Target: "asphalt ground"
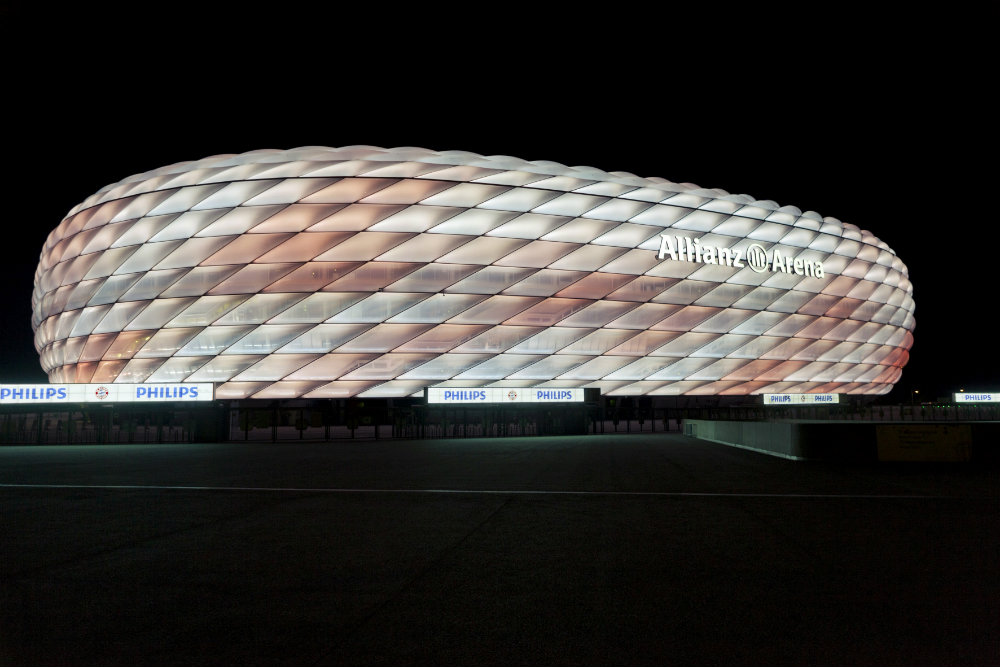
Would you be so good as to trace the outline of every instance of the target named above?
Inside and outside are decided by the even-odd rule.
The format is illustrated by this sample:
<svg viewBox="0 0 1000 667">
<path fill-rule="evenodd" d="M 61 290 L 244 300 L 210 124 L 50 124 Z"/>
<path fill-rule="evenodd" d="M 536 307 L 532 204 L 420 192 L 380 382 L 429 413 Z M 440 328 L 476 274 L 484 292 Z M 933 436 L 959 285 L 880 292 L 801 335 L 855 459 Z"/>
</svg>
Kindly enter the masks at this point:
<svg viewBox="0 0 1000 667">
<path fill-rule="evenodd" d="M 27 447 L 0 447 L 0 497 L 3 509 L 0 548 L 0 663 L 12 665 L 343 665 L 426 664 L 639 665 L 1000 665 L 1000 471 L 995 465 L 855 464 L 794 462 L 672 434 L 573 437 L 320 443 Z"/>
</svg>

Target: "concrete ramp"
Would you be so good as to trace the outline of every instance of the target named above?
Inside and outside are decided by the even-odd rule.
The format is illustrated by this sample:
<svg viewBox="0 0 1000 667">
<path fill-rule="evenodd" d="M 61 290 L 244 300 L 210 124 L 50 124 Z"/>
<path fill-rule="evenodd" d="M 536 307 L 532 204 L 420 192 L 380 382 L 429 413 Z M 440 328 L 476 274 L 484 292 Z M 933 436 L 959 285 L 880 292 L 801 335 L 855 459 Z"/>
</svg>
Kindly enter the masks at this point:
<svg viewBox="0 0 1000 667">
<path fill-rule="evenodd" d="M 1000 422 L 959 423 L 867 422 L 839 421 L 744 421 L 684 420 L 683 432 L 693 437 L 793 460 L 964 462 L 976 460 L 998 460 Z"/>
</svg>

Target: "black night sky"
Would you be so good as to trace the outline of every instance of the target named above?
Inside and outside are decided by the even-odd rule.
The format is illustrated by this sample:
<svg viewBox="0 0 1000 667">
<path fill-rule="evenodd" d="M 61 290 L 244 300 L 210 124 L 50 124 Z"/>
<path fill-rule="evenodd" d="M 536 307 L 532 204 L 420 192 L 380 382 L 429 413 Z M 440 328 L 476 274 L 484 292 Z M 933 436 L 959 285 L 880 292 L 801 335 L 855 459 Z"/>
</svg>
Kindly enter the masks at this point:
<svg viewBox="0 0 1000 667">
<path fill-rule="evenodd" d="M 435 15 L 267 16 L 236 23 L 196 16 L 126 17 L 106 26 L 89 17 L 55 26 L 37 10 L 3 7 L 7 148 L 3 164 L 7 247 L 0 374 L 3 381 L 45 381 L 32 344 L 30 305 L 33 275 L 44 239 L 71 207 L 108 183 L 160 166 L 222 153 L 313 145 L 420 146 L 592 166 L 726 190 L 818 212 L 869 230 L 891 247 L 909 268 L 916 305 L 915 346 L 893 398 L 905 402 L 914 388 L 929 399 L 957 390 L 1000 390 L 991 330 L 998 232 L 992 215 L 994 133 L 984 92 L 993 86 L 985 42 L 971 32 L 988 17 L 849 14 L 809 18 L 717 15 L 725 12 L 675 14 L 665 10 L 571 23 L 506 15 Z"/>
</svg>

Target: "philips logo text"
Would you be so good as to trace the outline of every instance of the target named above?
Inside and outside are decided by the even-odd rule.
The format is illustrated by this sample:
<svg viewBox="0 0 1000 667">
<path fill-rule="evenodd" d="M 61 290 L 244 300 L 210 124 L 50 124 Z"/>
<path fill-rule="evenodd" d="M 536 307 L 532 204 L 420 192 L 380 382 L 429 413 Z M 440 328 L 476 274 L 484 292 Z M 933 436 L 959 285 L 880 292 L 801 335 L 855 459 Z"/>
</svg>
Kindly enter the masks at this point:
<svg viewBox="0 0 1000 667">
<path fill-rule="evenodd" d="M 67 398 L 67 391 L 65 387 L 15 387 L 5 386 L 0 389 L 0 400 L 8 399 L 13 400 L 30 400 L 34 401 L 43 400 L 49 401 L 54 400 L 61 400 Z"/>
<path fill-rule="evenodd" d="M 536 390 L 535 395 L 535 400 L 551 400 L 558 401 L 571 400 L 573 397 L 573 393 L 568 390 Z"/>
<path fill-rule="evenodd" d="M 444 400 L 463 401 L 486 401 L 486 392 L 482 390 L 448 390 L 444 392 Z"/>
<path fill-rule="evenodd" d="M 176 398 L 198 398 L 198 387 L 192 386 L 188 387 L 184 386 L 157 386 L 140 386 L 136 388 L 136 399 L 158 400 Z"/>
</svg>

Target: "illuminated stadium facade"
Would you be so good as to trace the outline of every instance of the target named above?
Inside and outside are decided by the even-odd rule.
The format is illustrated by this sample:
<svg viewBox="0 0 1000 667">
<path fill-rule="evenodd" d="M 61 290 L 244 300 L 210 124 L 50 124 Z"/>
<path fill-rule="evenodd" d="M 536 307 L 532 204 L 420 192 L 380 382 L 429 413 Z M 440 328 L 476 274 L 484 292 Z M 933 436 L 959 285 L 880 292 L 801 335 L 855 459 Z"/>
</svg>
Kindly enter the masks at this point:
<svg viewBox="0 0 1000 667">
<path fill-rule="evenodd" d="M 400 397 L 422 395 L 424 387 L 594 387 L 606 395 L 741 395 L 782 392 L 885 394 L 899 378 L 912 343 L 914 301 L 906 267 L 884 242 L 849 223 L 750 197 L 624 173 L 455 151 L 356 146 L 341 148 L 310 147 L 216 156 L 157 169 L 108 186 L 75 207 L 48 237 L 36 272 L 32 323 L 42 366 L 53 383 L 215 383 L 217 399 Z"/>
</svg>

